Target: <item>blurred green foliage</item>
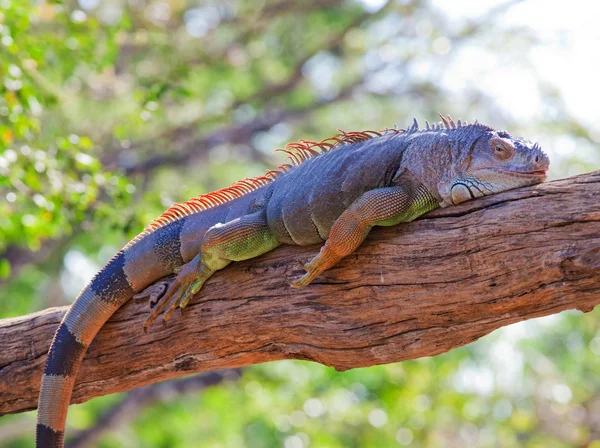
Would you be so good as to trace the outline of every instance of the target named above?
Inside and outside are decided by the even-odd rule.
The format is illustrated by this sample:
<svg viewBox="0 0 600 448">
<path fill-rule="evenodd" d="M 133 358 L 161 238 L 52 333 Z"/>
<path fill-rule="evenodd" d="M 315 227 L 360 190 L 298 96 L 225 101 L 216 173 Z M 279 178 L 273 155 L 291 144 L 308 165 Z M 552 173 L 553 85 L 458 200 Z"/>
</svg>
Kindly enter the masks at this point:
<svg viewBox="0 0 600 448">
<path fill-rule="evenodd" d="M 534 29 L 511 24 L 505 17 L 515 2 L 462 17 L 451 16 L 434 1 L 289 0 L 257 1 L 118 0 L 38 1 L 0 0 L 0 317 L 10 317 L 70 302 L 89 278 L 123 244 L 172 203 L 261 172 L 284 161 L 270 151 L 294 139 L 324 139 L 339 129 L 377 129 L 435 116 L 440 111 L 472 118 L 540 140 L 553 159 L 553 176 L 569 175 L 599 167 L 598 130 L 570 115 L 560 88 L 540 79 L 530 63 L 531 52 L 545 44 Z M 287 361 L 246 368 L 240 379 L 195 393 L 151 404 L 102 436 L 98 446 L 207 447 L 372 447 L 405 446 L 600 447 L 600 397 L 598 389 L 600 342 L 596 312 L 585 315 L 575 312 L 502 330 L 471 345 L 437 357 L 340 373 L 312 363 Z M 524 118 L 520 106 L 507 110 L 482 83 L 467 81 L 456 87 L 452 82 L 469 72 L 477 80 L 501 70 L 522 70 L 534 78 L 539 104 L 533 115 Z M 110 395 L 70 409 L 68 435 L 97 424 L 100 415 L 111 410 L 123 397 Z M 10 447 L 32 446 L 34 413 L 0 419 L 0 445 Z M 454 62 L 473 50 L 483 57 L 457 68 Z M 492 59 L 487 69 L 477 62 Z"/>
</svg>

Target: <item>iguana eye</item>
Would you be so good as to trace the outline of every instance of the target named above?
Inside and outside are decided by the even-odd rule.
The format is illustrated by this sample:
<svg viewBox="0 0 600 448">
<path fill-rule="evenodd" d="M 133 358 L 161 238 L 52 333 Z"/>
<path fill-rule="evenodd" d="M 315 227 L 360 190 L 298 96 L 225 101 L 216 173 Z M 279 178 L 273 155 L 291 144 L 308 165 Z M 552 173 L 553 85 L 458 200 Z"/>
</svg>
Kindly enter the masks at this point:
<svg viewBox="0 0 600 448">
<path fill-rule="evenodd" d="M 501 160 L 505 160 L 511 157 L 514 149 L 510 147 L 510 145 L 498 139 L 498 140 L 491 142 L 491 147 L 495 157 Z"/>
</svg>

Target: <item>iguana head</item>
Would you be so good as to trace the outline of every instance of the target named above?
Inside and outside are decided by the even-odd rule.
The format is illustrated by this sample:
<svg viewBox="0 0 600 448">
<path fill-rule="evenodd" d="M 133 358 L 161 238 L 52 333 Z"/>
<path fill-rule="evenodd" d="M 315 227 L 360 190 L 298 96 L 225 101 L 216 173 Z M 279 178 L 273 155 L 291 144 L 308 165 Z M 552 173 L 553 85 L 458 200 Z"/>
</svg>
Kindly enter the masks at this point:
<svg viewBox="0 0 600 448">
<path fill-rule="evenodd" d="M 541 149 L 539 145 L 524 139 L 513 137 L 505 131 L 496 131 L 483 125 L 479 125 L 478 132 L 469 132 L 469 138 L 452 139 L 454 144 L 462 145 L 458 152 L 461 156 L 457 162 L 456 167 L 444 181 L 440 193 L 444 205 L 457 204 L 475 198 L 525 186 L 536 184 L 544 181 L 549 164 L 549 158 Z"/>
</svg>

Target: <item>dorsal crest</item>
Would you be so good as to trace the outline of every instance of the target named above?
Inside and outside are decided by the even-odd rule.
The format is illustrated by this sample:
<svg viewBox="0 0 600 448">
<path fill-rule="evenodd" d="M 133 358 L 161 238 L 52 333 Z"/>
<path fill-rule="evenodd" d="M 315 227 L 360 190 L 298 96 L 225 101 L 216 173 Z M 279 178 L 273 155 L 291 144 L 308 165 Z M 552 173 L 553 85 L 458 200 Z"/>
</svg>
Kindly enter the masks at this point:
<svg viewBox="0 0 600 448">
<path fill-rule="evenodd" d="M 126 249 L 144 237 L 157 229 L 165 226 L 172 222 L 198 212 L 218 206 L 258 189 L 272 181 L 284 172 L 284 167 L 278 168 L 280 169 L 267 171 L 264 175 L 240 180 L 228 187 L 208 193 L 199 195 L 187 201 L 181 203 L 177 203 L 168 208 L 164 213 L 147 225 L 145 229 L 128 243 L 123 249 Z"/>
<path fill-rule="evenodd" d="M 403 130 L 386 128 L 386 129 L 379 131 L 370 130 L 354 132 L 348 132 L 338 129 L 339 134 L 318 142 L 303 140 L 297 142 L 289 143 L 283 148 L 277 149 L 276 152 L 283 152 L 289 155 L 290 164 L 282 165 L 281 168 L 299 165 L 310 158 L 320 155 L 340 146 L 356 143 L 372 139 L 372 138 L 381 136 L 391 132 L 396 133 L 401 133 L 406 132 Z"/>
</svg>

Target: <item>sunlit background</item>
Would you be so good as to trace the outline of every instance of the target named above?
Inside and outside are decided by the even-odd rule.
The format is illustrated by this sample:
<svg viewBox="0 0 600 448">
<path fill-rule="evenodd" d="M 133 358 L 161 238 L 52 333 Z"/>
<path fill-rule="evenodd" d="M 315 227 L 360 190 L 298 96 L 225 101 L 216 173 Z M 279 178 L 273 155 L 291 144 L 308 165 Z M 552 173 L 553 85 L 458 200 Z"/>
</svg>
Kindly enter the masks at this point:
<svg viewBox="0 0 600 448">
<path fill-rule="evenodd" d="M 567 177 L 600 168 L 599 76 L 600 3 L 585 1 L 299 0 L 255 1 L 119 0 L 39 1 L 0 0 L 0 317 L 16 316 L 70 303 L 93 274 L 130 238 L 172 203 L 230 184 L 241 177 L 257 175 L 285 160 L 273 150 L 297 139 L 321 140 L 343 130 L 377 129 L 437 118 L 437 112 L 484 123 L 539 142 L 551 158 L 551 178 Z M 183 394 L 175 383 L 162 383 L 130 393 L 99 398 L 70 408 L 68 435 L 75 437 L 70 447 L 392 447 L 600 447 L 600 337 L 597 312 L 585 314 L 574 311 L 505 327 L 470 345 L 437 357 L 340 373 L 310 362 L 284 361 L 216 375 L 218 385 L 205 388 L 202 377 L 189 378 Z M 0 418 L 0 447 L 31 447 L 35 413 Z"/>
</svg>

